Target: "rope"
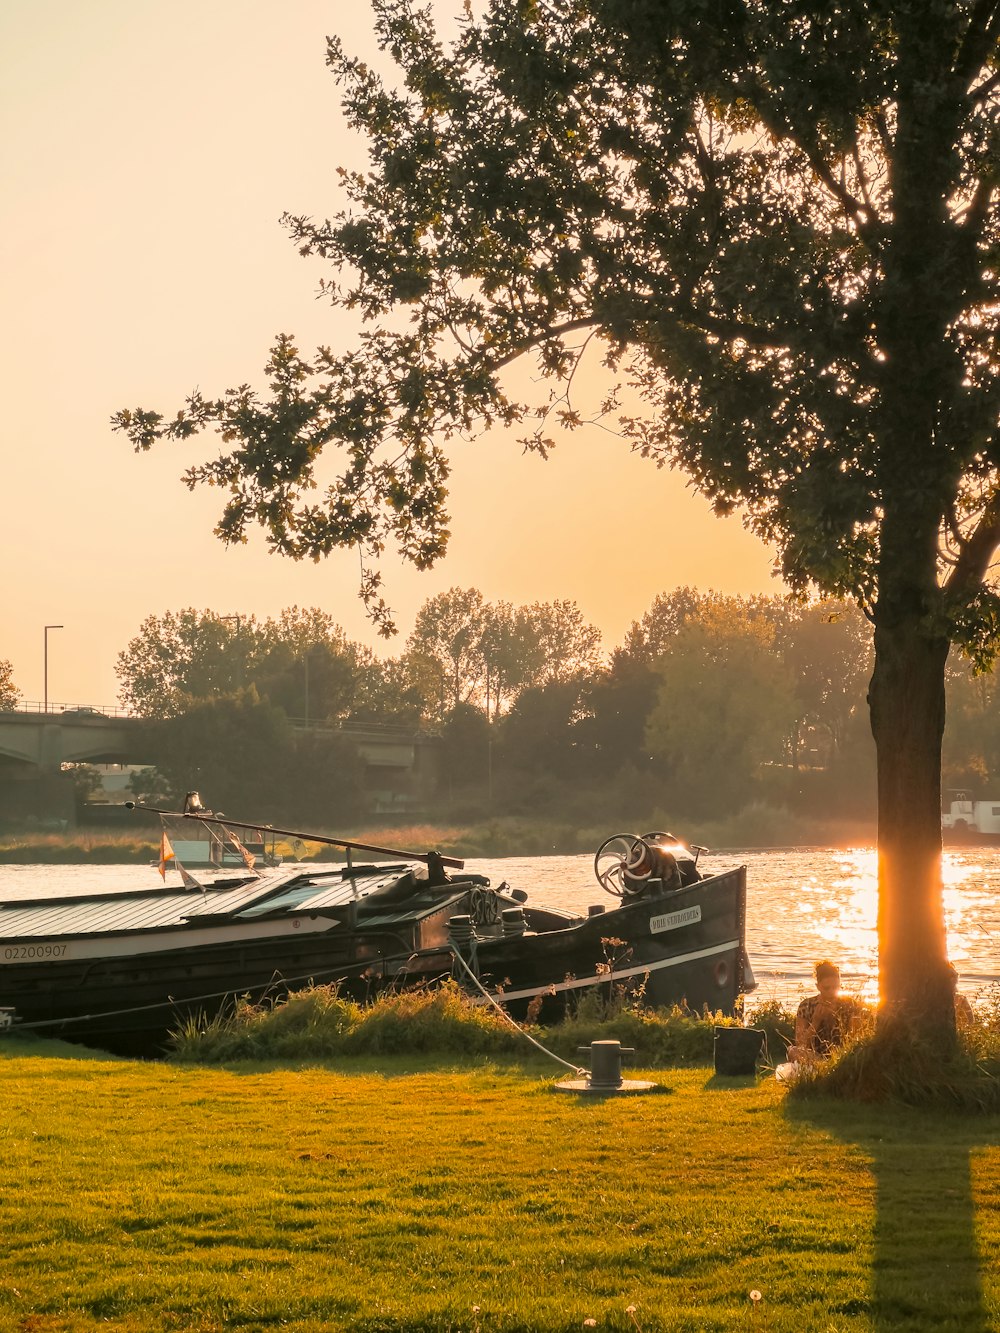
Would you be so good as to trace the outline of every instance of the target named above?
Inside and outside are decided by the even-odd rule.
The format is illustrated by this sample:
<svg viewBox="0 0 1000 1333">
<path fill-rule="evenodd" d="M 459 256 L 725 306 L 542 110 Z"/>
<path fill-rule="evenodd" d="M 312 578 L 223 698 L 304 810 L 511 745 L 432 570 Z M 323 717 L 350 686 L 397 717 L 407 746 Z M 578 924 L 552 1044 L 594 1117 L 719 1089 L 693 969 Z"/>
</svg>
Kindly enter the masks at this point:
<svg viewBox="0 0 1000 1333">
<path fill-rule="evenodd" d="M 460 963 L 465 972 L 482 995 L 515 1030 L 542 1053 L 579 1076 L 588 1074 L 586 1068 L 571 1064 L 549 1050 L 524 1030 L 482 985 L 478 978 L 468 965 L 455 945 L 451 942 L 450 946 L 456 960 Z"/>
</svg>

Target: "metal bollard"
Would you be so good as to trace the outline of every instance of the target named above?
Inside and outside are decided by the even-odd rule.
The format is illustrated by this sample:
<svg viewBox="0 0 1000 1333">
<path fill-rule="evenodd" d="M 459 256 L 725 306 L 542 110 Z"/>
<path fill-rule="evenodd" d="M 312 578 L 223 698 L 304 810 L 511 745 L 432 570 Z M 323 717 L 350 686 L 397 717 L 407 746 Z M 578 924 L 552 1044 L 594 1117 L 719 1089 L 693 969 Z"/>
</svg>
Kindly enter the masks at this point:
<svg viewBox="0 0 1000 1333">
<path fill-rule="evenodd" d="M 589 1052 L 591 1057 L 591 1069 L 589 1081 L 591 1087 L 605 1090 L 615 1090 L 622 1086 L 622 1056 L 634 1054 L 634 1048 L 623 1048 L 619 1040 L 596 1040 L 588 1047 L 577 1048 L 580 1054 Z"/>
<path fill-rule="evenodd" d="M 656 1091 L 657 1085 L 650 1081 L 622 1079 L 622 1057 L 635 1054 L 634 1048 L 623 1048 L 619 1040 L 597 1040 L 588 1047 L 577 1048 L 582 1053 L 591 1053 L 591 1071 L 588 1078 L 565 1081 L 555 1085 L 558 1091 L 573 1092 L 606 1096 Z"/>
<path fill-rule="evenodd" d="M 523 907 L 503 909 L 501 914 L 503 939 L 519 937 L 525 933 L 526 925 Z"/>
</svg>

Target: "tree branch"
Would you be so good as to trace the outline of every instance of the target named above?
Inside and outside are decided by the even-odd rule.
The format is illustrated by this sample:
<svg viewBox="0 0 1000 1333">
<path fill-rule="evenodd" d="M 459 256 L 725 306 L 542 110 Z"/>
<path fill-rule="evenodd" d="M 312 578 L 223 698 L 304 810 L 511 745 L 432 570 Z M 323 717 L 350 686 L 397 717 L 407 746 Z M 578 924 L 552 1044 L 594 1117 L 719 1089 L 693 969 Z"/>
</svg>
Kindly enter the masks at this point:
<svg viewBox="0 0 1000 1333">
<path fill-rule="evenodd" d="M 964 541 L 953 570 L 945 582 L 944 589 L 949 594 L 966 593 L 983 581 L 1000 542 L 1000 491 L 996 491 L 988 502 L 973 533 Z"/>
<path fill-rule="evenodd" d="M 985 101 L 1000 84 L 1000 71 L 998 71 L 969 92 L 969 100 L 973 107 Z"/>
<path fill-rule="evenodd" d="M 758 73 L 759 62 L 744 37 L 750 21 L 745 0 L 738 0 L 738 7 L 743 19 L 743 50 L 746 60 L 746 66 L 741 81 L 746 85 L 742 90 L 757 108 L 767 129 L 778 138 L 786 137 L 792 141 L 805 156 L 818 179 L 854 222 L 862 239 L 869 248 L 874 240 L 873 234 L 875 218 L 870 217 L 866 208 L 847 188 L 839 183 L 832 169 L 821 153 L 819 144 L 799 126 L 779 97 L 768 88 Z"/>
<path fill-rule="evenodd" d="M 967 83 L 981 67 L 987 55 L 991 41 L 995 40 L 997 28 L 1000 21 L 1000 4 L 995 0 L 976 0 L 955 63 L 955 73 Z"/>
</svg>

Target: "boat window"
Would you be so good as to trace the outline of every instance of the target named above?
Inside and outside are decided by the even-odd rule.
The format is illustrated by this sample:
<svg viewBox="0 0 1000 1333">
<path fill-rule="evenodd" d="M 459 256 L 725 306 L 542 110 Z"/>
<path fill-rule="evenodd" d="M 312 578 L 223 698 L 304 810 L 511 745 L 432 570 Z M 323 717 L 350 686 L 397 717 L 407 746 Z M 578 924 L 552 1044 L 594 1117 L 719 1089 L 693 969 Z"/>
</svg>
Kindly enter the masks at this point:
<svg viewBox="0 0 1000 1333">
<path fill-rule="evenodd" d="M 248 907 L 236 914 L 242 919 L 270 914 L 274 912 L 293 910 L 317 895 L 318 889 L 317 885 L 311 882 L 300 883 L 281 894 Z M 352 895 L 349 886 L 345 885 L 343 889 L 343 902 L 350 902 Z"/>
<path fill-rule="evenodd" d="M 345 905 L 360 898 L 369 898 L 396 887 L 401 877 L 396 873 L 387 877 L 354 879 L 346 878 L 338 883 L 331 884 L 321 876 L 296 882 L 283 892 L 246 908 L 236 914 L 241 920 L 280 912 L 293 911 L 314 899 L 322 899 L 322 905 L 317 901 L 314 906 L 327 908 Z"/>
</svg>

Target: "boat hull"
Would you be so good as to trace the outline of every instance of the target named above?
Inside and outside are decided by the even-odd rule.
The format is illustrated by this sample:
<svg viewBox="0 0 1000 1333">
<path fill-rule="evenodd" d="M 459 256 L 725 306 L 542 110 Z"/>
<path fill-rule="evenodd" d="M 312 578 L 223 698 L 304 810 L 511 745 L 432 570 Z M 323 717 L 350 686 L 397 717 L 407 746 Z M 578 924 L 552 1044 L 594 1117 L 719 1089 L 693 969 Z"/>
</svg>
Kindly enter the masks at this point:
<svg viewBox="0 0 1000 1333">
<path fill-rule="evenodd" d="M 732 1013 L 744 988 L 745 871 L 741 868 L 667 894 L 645 896 L 582 920 L 525 908 L 525 934 L 487 937 L 459 946 L 478 986 L 456 961 L 447 935 L 450 915 L 469 910 L 469 898 L 458 892 L 417 921 L 378 928 L 309 912 L 202 930 L 96 936 L 63 944 L 43 939 L 0 946 L 0 1004 L 14 1007 L 22 1026 L 125 1054 L 158 1055 L 185 1020 L 222 1012 L 244 994 L 255 1003 L 312 984 L 338 983 L 357 999 L 372 998 L 382 990 L 428 983 L 453 975 L 475 995 L 493 994 L 516 1016 L 556 1017 L 588 988 L 626 986 L 655 1006 L 678 1004 Z"/>
<path fill-rule="evenodd" d="M 619 986 L 640 994 L 652 1008 L 680 1004 L 699 1012 L 706 1008 L 732 1014 L 745 987 L 745 872 L 742 868 L 667 895 L 639 899 L 611 912 L 593 916 L 574 929 L 526 935 L 519 941 L 482 942 L 477 948 L 480 976 L 487 988 L 499 993 L 514 1013 L 527 1008 L 543 989 L 551 988 L 551 1004 L 543 995 L 542 1017 L 568 1006 L 572 998 L 595 984 L 609 989 Z"/>
</svg>

